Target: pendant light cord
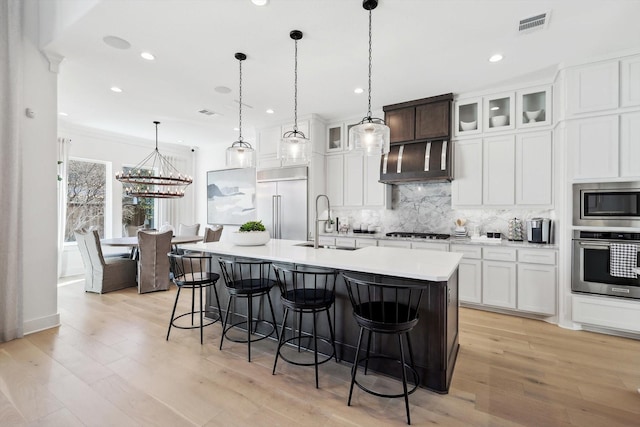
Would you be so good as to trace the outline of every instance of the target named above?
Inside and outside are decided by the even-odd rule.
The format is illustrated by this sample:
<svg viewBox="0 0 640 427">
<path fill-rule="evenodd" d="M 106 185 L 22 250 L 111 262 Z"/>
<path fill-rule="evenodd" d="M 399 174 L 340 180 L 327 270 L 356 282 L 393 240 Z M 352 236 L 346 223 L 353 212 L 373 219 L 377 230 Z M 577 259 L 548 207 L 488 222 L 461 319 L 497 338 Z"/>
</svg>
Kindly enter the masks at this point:
<svg viewBox="0 0 640 427">
<path fill-rule="evenodd" d="M 239 60 L 239 142 L 243 143 L 242 132 L 242 60 Z"/>
<path fill-rule="evenodd" d="M 298 63 L 297 56 L 298 58 L 297 50 L 297 46 L 298 40 L 294 39 L 294 77 L 294 133 L 296 134 L 298 133 L 297 118 L 297 82 L 298 72 L 297 74 Z"/>
<path fill-rule="evenodd" d="M 371 77 L 372 73 L 372 12 L 369 8 L 369 53 L 368 76 L 368 118 L 370 121 L 372 116 L 371 107 L 371 103 L 372 81 Z"/>
<path fill-rule="evenodd" d="M 157 121 L 154 121 L 155 127 L 155 151 L 158 152 L 158 125 L 161 123 Z"/>
</svg>

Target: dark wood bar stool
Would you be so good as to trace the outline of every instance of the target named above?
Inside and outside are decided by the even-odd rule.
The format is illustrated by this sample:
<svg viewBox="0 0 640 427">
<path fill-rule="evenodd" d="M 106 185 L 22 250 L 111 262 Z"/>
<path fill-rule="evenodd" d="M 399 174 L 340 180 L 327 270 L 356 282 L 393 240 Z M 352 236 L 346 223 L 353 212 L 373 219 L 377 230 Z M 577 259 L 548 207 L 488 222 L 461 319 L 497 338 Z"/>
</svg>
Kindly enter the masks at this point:
<svg viewBox="0 0 640 427">
<path fill-rule="evenodd" d="M 270 291 L 277 282 L 270 278 L 271 263 L 267 261 L 229 259 L 219 258 L 220 267 L 229 296 L 228 302 L 223 324 L 223 332 L 220 343 L 221 350 L 225 338 L 234 342 L 247 343 L 247 358 L 251 363 L 251 343 L 267 338 L 275 333 L 278 338 L 276 322 L 272 301 L 270 297 Z M 253 299 L 258 297 L 266 295 L 271 313 L 273 322 L 253 318 Z M 231 302 L 237 298 L 244 298 L 247 302 L 246 320 L 229 324 L 229 316 L 238 313 L 231 313 Z M 242 325 L 246 325 L 246 339 L 240 339 L 227 335 L 231 330 Z M 268 330 L 260 336 L 256 335 L 259 324 L 268 325 Z"/>
<path fill-rule="evenodd" d="M 318 365 L 327 362 L 333 357 L 337 360 L 334 331 L 329 310 L 335 302 L 335 284 L 338 272 L 331 270 L 292 270 L 273 265 L 277 281 L 281 291 L 281 301 L 284 307 L 284 311 L 282 325 L 272 373 L 275 374 L 278 358 L 282 359 L 291 364 L 302 366 L 314 366 L 316 388 L 318 388 Z M 309 351 L 313 341 L 313 349 L 314 359 L 310 362 L 292 359 L 284 353 L 283 349 L 291 344 L 297 345 L 298 354 L 302 350 Z M 316 314 L 326 312 L 328 324 L 330 339 L 317 336 Z M 290 310 L 298 315 L 298 334 L 295 333 L 295 326 L 292 326 L 292 337 L 285 339 L 287 319 Z M 312 316 L 312 335 L 302 333 L 302 319 L 304 313 Z M 322 360 L 318 358 L 318 340 L 329 344 L 331 350 L 328 355 L 323 355 Z M 304 347 L 300 346 L 303 340 L 310 340 L 309 345 Z"/>
<path fill-rule="evenodd" d="M 393 398 L 404 397 L 406 409 L 407 423 L 411 425 L 408 395 L 416 390 L 420 381 L 419 375 L 415 368 L 410 336 L 409 332 L 418 324 L 418 309 L 422 296 L 424 288 L 414 285 L 409 281 L 390 277 L 367 275 L 360 275 L 353 273 L 343 274 L 352 306 L 355 320 L 360 327 L 358 342 L 352 370 L 352 374 L 348 402 L 350 407 L 354 384 L 364 391 L 375 396 Z M 387 359 L 399 362 L 401 368 L 403 392 L 395 394 L 382 393 L 366 387 L 357 380 L 356 376 L 359 364 L 364 361 L 364 375 L 367 375 L 369 361 L 376 359 Z M 386 335 L 395 334 L 398 339 L 399 359 L 390 356 L 371 354 L 371 339 L 373 333 Z M 368 332 L 366 353 L 365 357 L 360 358 L 360 351 L 362 347 L 363 334 L 365 330 Z M 402 336 L 406 337 L 410 363 L 406 361 Z M 412 375 L 414 385 L 409 390 L 408 386 L 407 371 Z"/>
<path fill-rule="evenodd" d="M 168 329 L 166 340 L 168 340 L 172 327 L 183 329 L 200 329 L 200 341 L 203 345 L 203 328 L 221 320 L 222 313 L 220 309 L 220 304 L 216 287 L 216 283 L 220 277 L 219 274 L 210 271 L 212 256 L 208 254 L 200 253 L 191 253 L 181 254 L 170 252 L 168 254 L 172 276 L 172 281 L 177 285 L 177 292 Z M 204 315 L 206 311 L 203 307 L 203 289 L 209 287 L 213 288 L 218 310 L 217 315 L 210 316 L 209 321 L 205 323 Z M 192 289 L 191 311 L 180 314 L 176 316 L 176 309 L 182 288 Z M 191 325 L 187 326 L 176 324 L 177 320 L 190 315 L 191 317 Z M 195 298 L 196 290 L 199 290 L 199 306 L 195 307 Z M 199 323 L 195 325 L 194 318 L 197 313 L 199 316 Z"/>
</svg>

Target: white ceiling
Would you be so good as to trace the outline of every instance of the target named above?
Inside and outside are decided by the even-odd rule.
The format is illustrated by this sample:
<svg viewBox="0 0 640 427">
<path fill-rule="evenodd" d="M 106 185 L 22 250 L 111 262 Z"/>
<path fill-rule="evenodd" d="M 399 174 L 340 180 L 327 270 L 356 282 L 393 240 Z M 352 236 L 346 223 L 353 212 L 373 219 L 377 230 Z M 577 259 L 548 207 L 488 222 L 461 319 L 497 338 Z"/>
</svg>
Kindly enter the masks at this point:
<svg viewBox="0 0 640 427">
<path fill-rule="evenodd" d="M 368 18 L 360 0 L 270 0 L 268 7 L 256 7 L 248 0 L 102 0 L 45 48 L 64 57 L 59 76 L 59 110 L 69 115 L 60 119 L 63 124 L 83 126 L 154 140 L 153 120 L 161 121 L 159 140 L 196 146 L 237 140 L 238 108 L 238 63 L 233 54 L 241 51 L 249 57 L 243 64 L 243 104 L 243 131 L 246 141 L 255 142 L 254 128 L 293 120 L 293 43 L 288 32 L 299 28 L 305 36 L 298 44 L 298 116 L 315 113 L 329 121 L 365 115 L 367 108 L 367 54 Z M 552 76 L 558 64 L 640 47 L 640 0 L 382 0 L 373 13 L 373 110 L 386 105 L 450 92 L 463 93 L 518 79 Z M 550 23 L 546 30 L 518 35 L 518 20 L 550 10 Z M 103 36 L 115 35 L 131 42 L 129 50 L 118 50 L 103 43 Z M 494 64 L 486 60 L 495 52 L 503 53 L 505 60 Z M 150 62 L 139 57 L 141 51 L 151 51 L 158 59 Z M 211 117 L 197 113 L 203 107 L 221 114 Z M 228 95 L 213 91 L 219 85 L 233 89 Z M 113 85 L 123 88 L 119 95 L 109 90 Z M 356 87 L 365 88 L 365 94 L 353 94 Z M 265 113 L 267 107 L 276 110 L 272 116 Z"/>
</svg>

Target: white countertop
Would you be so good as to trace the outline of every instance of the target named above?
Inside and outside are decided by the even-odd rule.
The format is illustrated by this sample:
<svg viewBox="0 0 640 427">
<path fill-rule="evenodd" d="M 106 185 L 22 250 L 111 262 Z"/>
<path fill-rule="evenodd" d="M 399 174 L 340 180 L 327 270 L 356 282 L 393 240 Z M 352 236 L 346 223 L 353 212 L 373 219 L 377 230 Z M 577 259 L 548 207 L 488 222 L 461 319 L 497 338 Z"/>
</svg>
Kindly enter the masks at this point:
<svg viewBox="0 0 640 427">
<path fill-rule="evenodd" d="M 439 251 L 423 250 L 418 251 L 404 248 L 366 247 L 354 250 L 342 250 L 295 246 L 301 243 L 310 243 L 300 241 L 272 239 L 265 245 L 257 246 L 237 246 L 229 242 L 215 242 L 180 245 L 183 249 L 208 252 L 220 255 L 238 256 L 287 263 L 297 263 L 306 265 L 330 268 L 432 281 L 447 281 L 456 270 L 463 254 Z"/>
</svg>

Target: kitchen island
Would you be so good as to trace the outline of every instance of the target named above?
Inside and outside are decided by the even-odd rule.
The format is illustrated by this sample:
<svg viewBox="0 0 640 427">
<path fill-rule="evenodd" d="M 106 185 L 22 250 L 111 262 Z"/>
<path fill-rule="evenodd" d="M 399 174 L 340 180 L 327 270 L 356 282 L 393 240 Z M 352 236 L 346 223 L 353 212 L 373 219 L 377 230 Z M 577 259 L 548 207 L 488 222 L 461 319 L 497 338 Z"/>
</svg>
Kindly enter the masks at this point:
<svg viewBox="0 0 640 427">
<path fill-rule="evenodd" d="M 440 393 L 448 392 L 458 350 L 458 266 L 463 254 L 429 250 L 417 251 L 403 248 L 369 247 L 351 250 L 305 247 L 308 242 L 273 239 L 264 246 L 237 246 L 225 241 L 182 245 L 183 249 L 206 252 L 219 256 L 265 260 L 289 267 L 307 266 L 336 269 L 340 271 L 370 274 L 404 280 L 426 288 L 420 307 L 420 321 L 411 333 L 416 366 L 421 378 L 421 386 Z M 352 315 L 352 310 L 343 280 L 339 280 L 336 286 L 336 297 L 334 321 L 339 358 L 351 363 L 354 358 L 359 329 Z M 397 357 L 399 353 L 395 340 L 379 335 L 372 343 L 372 353 Z M 370 369 L 396 376 L 401 372 L 386 360 L 377 365 L 369 364 Z M 283 309 L 277 296 L 279 291 L 274 288 L 274 308 L 279 322 Z M 209 295 L 207 299 L 208 310 L 217 311 Z M 225 307 L 226 292 L 219 292 L 222 306 Z M 303 324 L 303 330 L 310 330 L 310 325 Z"/>
</svg>

